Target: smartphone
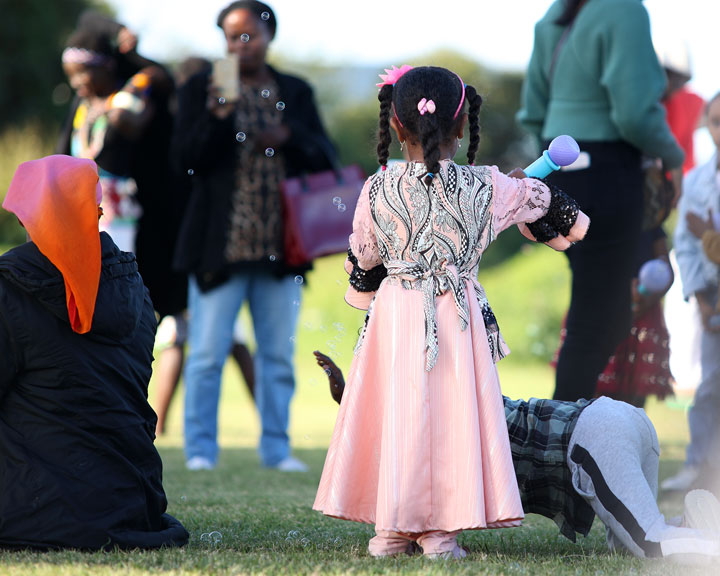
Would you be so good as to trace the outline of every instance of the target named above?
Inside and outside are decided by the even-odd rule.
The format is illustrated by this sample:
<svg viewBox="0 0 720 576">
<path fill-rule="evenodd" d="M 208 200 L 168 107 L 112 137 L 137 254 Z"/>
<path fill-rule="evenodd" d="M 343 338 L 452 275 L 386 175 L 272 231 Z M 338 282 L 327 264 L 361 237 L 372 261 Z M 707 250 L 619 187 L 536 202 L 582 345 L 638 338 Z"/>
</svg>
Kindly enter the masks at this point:
<svg viewBox="0 0 720 576">
<path fill-rule="evenodd" d="M 239 84 L 240 80 L 239 67 L 239 61 L 236 54 L 229 54 L 229 55 L 213 62 L 212 75 L 212 79 L 213 85 L 217 87 L 219 92 L 218 97 L 221 97 L 230 102 L 237 100 L 239 96 Z"/>
</svg>

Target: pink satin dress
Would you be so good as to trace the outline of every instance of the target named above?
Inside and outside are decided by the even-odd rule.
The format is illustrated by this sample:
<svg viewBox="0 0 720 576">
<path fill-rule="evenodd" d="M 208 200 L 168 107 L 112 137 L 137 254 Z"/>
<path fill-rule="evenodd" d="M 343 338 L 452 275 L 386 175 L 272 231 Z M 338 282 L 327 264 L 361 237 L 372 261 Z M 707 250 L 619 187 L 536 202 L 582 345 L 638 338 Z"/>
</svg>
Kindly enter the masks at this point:
<svg viewBox="0 0 720 576">
<path fill-rule="evenodd" d="M 349 245 L 361 269 L 368 270 L 383 263 L 389 272 L 376 293 L 348 290 L 346 300 L 354 306 L 368 309 L 368 316 L 354 355 L 313 509 L 334 517 L 374 524 L 378 530 L 415 534 L 436 530 L 448 531 L 518 526 L 524 517 L 512 462 L 496 361 L 508 353 L 477 277 L 477 266 L 485 249 L 500 231 L 514 224 L 534 221 L 546 214 L 551 192 L 538 180 L 509 178 L 493 167 L 460 166 L 444 160 L 430 187 L 423 181 L 427 171 L 423 163 L 396 164 L 368 179 L 360 195 Z"/>
</svg>

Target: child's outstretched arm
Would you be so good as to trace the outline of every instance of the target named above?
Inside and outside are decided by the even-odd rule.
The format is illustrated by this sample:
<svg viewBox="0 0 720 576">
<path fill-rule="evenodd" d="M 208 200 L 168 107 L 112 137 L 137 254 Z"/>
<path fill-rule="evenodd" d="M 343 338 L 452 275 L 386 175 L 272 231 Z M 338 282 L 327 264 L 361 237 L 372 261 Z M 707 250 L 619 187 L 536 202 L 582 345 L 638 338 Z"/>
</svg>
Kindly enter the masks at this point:
<svg viewBox="0 0 720 576">
<path fill-rule="evenodd" d="M 590 222 L 589 217 L 581 211 L 575 200 L 553 185 L 549 185 L 551 196 L 551 200 L 546 214 L 541 218 L 533 222 L 519 224 L 518 228 L 525 237 L 533 241 L 543 242 L 555 250 L 564 251 L 577 242 L 583 239 L 587 232 Z"/>
<path fill-rule="evenodd" d="M 532 178 L 527 178 L 522 170 L 516 169 L 506 176 L 493 167 L 494 209 L 493 223 L 496 234 L 516 223 L 522 234 L 531 240 L 543 242 L 557 250 L 565 250 L 575 242 L 583 238 L 589 225 L 589 219 L 578 207 L 574 200 L 555 187 L 550 187 L 542 181 Z"/>
</svg>

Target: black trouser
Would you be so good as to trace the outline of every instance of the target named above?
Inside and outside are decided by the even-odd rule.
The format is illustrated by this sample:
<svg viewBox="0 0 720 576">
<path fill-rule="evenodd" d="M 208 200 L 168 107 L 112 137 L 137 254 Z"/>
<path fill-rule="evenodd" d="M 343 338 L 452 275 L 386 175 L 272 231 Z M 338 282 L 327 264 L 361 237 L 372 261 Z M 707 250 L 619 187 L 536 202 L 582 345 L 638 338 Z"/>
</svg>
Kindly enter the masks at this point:
<svg viewBox="0 0 720 576">
<path fill-rule="evenodd" d="M 574 400 L 594 397 L 597 380 L 618 344 L 629 335 L 632 322 L 631 301 L 631 282 L 636 270 L 636 250 L 642 222 L 642 190 L 643 176 L 639 151 L 630 145 L 620 142 L 604 143 L 580 142 L 580 148 L 590 154 L 591 164 L 589 169 L 554 173 L 549 179 L 575 199 L 581 208 L 592 219 L 585 239 L 566 251 L 572 273 L 571 301 L 566 323 L 567 334 L 558 359 L 554 400 Z"/>
</svg>

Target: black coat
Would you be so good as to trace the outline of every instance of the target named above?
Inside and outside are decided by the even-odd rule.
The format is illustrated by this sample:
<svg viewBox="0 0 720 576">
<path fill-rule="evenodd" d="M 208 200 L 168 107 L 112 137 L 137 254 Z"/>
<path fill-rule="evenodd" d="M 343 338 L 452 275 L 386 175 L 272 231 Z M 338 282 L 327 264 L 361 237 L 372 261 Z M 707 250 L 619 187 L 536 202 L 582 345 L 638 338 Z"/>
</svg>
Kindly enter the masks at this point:
<svg viewBox="0 0 720 576">
<path fill-rule="evenodd" d="M 237 141 L 233 114 L 221 121 L 207 111 L 207 90 L 209 73 L 203 72 L 192 77 L 178 92 L 178 107 L 174 137 L 174 154 L 178 169 L 185 173 L 192 171 L 192 191 L 178 239 L 174 263 L 178 270 L 196 275 L 201 288 L 209 288 L 220 283 L 239 266 L 228 264 L 225 255 L 235 181 Z M 311 87 L 303 79 L 271 70 L 281 99 L 286 105 L 282 120 L 290 129 L 290 138 L 282 148 L 287 178 L 332 168 L 335 152 L 326 134 L 315 104 Z M 273 269 L 279 274 L 297 273 L 308 269 L 289 269 L 279 258 L 277 262 L 258 262 L 240 263 L 239 267 Z"/>
<path fill-rule="evenodd" d="M 162 485 L 162 461 L 153 444 L 156 416 L 147 401 L 147 388 L 151 374 L 156 320 L 148 294 L 138 273 L 134 255 L 119 251 L 108 235 L 103 232 L 101 277 L 92 327 L 86 335 L 73 332 L 69 324 L 63 277 L 31 241 L 0 256 L 0 546 L 18 547 L 99 549 L 117 546 L 123 548 L 153 548 L 186 544 L 188 534 L 178 521 L 165 514 L 167 502 Z"/>
</svg>

